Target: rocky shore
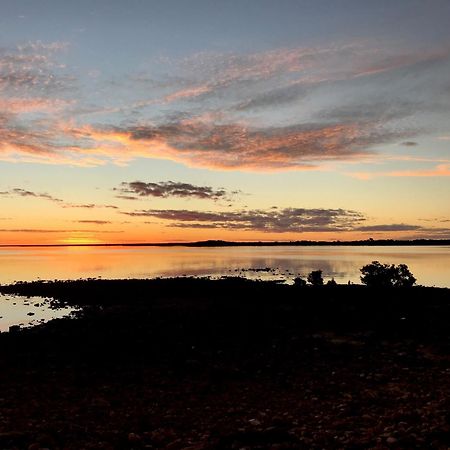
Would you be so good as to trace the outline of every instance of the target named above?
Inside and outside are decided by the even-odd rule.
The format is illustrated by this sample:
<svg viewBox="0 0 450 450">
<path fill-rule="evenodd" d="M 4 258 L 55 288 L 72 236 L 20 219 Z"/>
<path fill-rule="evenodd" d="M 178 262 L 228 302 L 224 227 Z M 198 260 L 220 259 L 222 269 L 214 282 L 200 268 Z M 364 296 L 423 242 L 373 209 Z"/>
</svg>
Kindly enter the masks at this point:
<svg viewBox="0 0 450 450">
<path fill-rule="evenodd" d="M 167 280 L 90 280 L 24 283 L 0 287 L 0 292 L 54 298 L 55 307 L 62 304 L 82 307 L 76 318 L 58 319 L 35 328 L 0 334 L 0 449 L 212 449 L 392 449 L 427 448 L 446 449 L 450 447 L 450 290 L 419 287 L 410 288 L 372 289 L 360 286 L 300 287 L 239 279 L 213 280 L 188 278 Z"/>
</svg>

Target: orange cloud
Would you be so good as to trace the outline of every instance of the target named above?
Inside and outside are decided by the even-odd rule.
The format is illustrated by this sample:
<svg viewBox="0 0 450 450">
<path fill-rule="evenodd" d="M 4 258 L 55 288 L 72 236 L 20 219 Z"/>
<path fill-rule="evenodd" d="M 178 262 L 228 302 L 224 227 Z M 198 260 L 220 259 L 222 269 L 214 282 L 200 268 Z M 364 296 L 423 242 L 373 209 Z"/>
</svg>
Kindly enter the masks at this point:
<svg viewBox="0 0 450 450">
<path fill-rule="evenodd" d="M 202 85 L 204 86 L 199 86 L 183 89 L 175 92 L 164 97 L 164 101 L 168 103 L 174 101 L 182 99 L 196 97 L 203 94 L 211 91 L 211 87 L 207 85 Z"/>
<path fill-rule="evenodd" d="M 28 113 L 35 112 L 54 113 L 62 110 L 72 103 L 71 101 L 59 99 L 39 98 L 16 98 L 0 98 L 0 110 L 8 111 L 10 113 Z"/>
<path fill-rule="evenodd" d="M 352 177 L 363 180 L 368 180 L 379 177 L 441 177 L 450 176 L 450 164 L 440 164 L 431 169 L 405 170 L 400 171 L 380 172 L 352 172 L 346 174 Z"/>
<path fill-rule="evenodd" d="M 0 117 L 0 159 L 11 161 L 27 161 L 84 166 L 95 166 L 110 163 L 125 165 L 135 158 L 155 158 L 171 160 L 193 167 L 203 167 L 221 170 L 248 170 L 262 171 L 285 170 L 306 170 L 317 169 L 317 162 L 360 159 L 370 155 L 369 146 L 391 140 L 398 135 L 380 130 L 377 124 L 363 123 L 321 124 L 317 123 L 279 127 L 254 128 L 244 123 L 218 123 L 204 114 L 203 118 L 192 118 L 160 125 L 147 125 L 124 127 L 96 127 L 89 125 L 81 126 L 60 122 L 47 129 L 36 131 L 14 128 L 13 123 L 6 117 Z"/>
<path fill-rule="evenodd" d="M 169 159 L 196 167 L 205 167 L 223 170 L 263 170 L 309 169 L 314 168 L 314 162 L 333 160 L 342 160 L 362 157 L 368 154 L 365 147 L 371 144 L 373 139 L 384 139 L 379 136 L 375 137 L 371 129 L 354 123 L 334 125 L 313 125 L 259 129 L 255 129 L 242 124 L 218 124 L 193 119 L 160 126 L 145 126 L 125 128 L 96 129 L 89 126 L 78 128 L 67 127 L 64 133 L 77 139 L 82 145 L 69 148 L 72 152 L 82 155 L 87 154 L 107 159 L 118 164 L 124 164 L 137 157 Z"/>
<path fill-rule="evenodd" d="M 389 121 L 405 117 L 411 113 L 411 104 L 402 100 L 388 109 L 385 99 L 370 101 L 329 105 L 316 112 L 310 124 L 300 117 L 297 123 L 290 117 L 286 117 L 288 126 L 273 125 L 271 121 L 273 107 L 298 100 L 300 93 L 292 89 L 302 85 L 321 85 L 337 80 L 350 80 L 356 76 L 405 67 L 443 55 L 401 55 L 390 49 L 379 50 L 368 46 L 352 44 L 322 48 L 284 48 L 250 54 L 201 54 L 190 57 L 177 65 L 180 75 L 160 85 L 158 95 L 148 100 L 133 96 L 134 100 L 123 106 L 111 104 L 104 108 L 81 104 L 77 112 L 66 110 L 64 116 L 72 115 L 71 121 L 56 116 L 71 102 L 53 97 L 68 85 L 68 77 L 57 72 L 60 67 L 52 58 L 52 54 L 66 47 L 61 44 L 44 44 L 39 42 L 29 44 L 9 52 L 0 50 L 0 90 L 6 86 L 5 92 L 15 92 L 13 97 L 0 97 L 0 119 L 0 160 L 11 162 L 33 162 L 91 167 L 109 163 L 124 165 L 137 158 L 156 158 L 176 161 L 188 166 L 227 170 L 268 171 L 281 170 L 318 170 L 327 161 L 358 161 L 370 155 L 373 146 L 411 137 L 415 131 L 388 131 Z M 170 103 L 188 99 L 205 100 L 216 94 L 220 107 L 212 110 L 208 102 L 197 110 L 196 117 L 180 110 L 175 117 L 168 114 L 156 122 L 135 115 L 139 109 L 158 103 Z M 123 114 L 133 110 L 133 124 L 124 126 L 83 124 L 76 120 L 83 114 Z M 267 116 L 261 117 L 262 126 L 247 114 L 257 108 L 267 110 Z M 48 114 L 44 121 L 25 116 L 31 112 L 43 112 Z M 126 123 L 126 115 L 118 122 L 108 120 L 109 124 Z M 47 92 L 50 98 L 42 98 L 42 92 Z M 364 178 L 370 174 L 352 174 Z"/>
</svg>

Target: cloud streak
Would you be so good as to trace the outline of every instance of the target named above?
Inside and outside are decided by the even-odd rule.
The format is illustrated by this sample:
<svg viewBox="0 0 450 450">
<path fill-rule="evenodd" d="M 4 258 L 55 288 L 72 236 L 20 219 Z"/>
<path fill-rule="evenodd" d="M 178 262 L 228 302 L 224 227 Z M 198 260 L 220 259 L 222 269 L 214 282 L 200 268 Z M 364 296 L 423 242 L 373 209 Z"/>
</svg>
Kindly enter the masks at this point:
<svg viewBox="0 0 450 450">
<path fill-rule="evenodd" d="M 185 228 L 210 228 L 235 229 L 282 233 L 289 232 L 315 232 L 338 231 L 348 231 L 352 229 L 355 223 L 360 223 L 366 219 L 360 212 L 341 209 L 320 209 L 287 208 L 279 210 L 244 210 L 229 212 L 195 211 L 191 210 L 142 210 L 122 213 L 134 217 L 153 217 L 159 219 L 172 221 L 171 226 Z"/>
<path fill-rule="evenodd" d="M 87 232 L 92 233 L 121 233 L 122 231 L 113 230 L 81 229 L 48 229 L 26 228 L 4 228 L 0 230 L 0 232 L 17 233 L 83 233 Z"/>
<path fill-rule="evenodd" d="M 104 225 L 113 223 L 111 221 L 103 220 L 77 220 L 76 223 L 87 224 Z"/>
<path fill-rule="evenodd" d="M 410 231 L 414 231 L 421 230 L 424 228 L 417 225 L 413 225 L 401 223 L 402 224 L 384 224 L 378 225 L 360 226 L 355 228 L 356 231 L 371 232 L 387 232 Z"/>
<path fill-rule="evenodd" d="M 412 138 L 423 130 L 397 123 L 419 111 L 450 111 L 443 95 L 449 87 L 441 73 L 448 69 L 449 50 L 406 52 L 393 46 L 376 48 L 365 43 L 312 48 L 282 48 L 256 53 L 201 53 L 174 63 L 178 75 L 168 76 L 164 82 L 134 83 L 133 88 L 145 92 L 150 87 L 157 93 L 149 100 L 124 91 L 130 99 L 128 104 L 120 104 L 121 94 L 108 91 L 108 84 L 103 87 L 111 101 L 98 111 L 108 119 L 103 123 L 90 123 L 83 114 L 94 109 L 87 101 L 71 109 L 75 100 L 62 96 L 72 91 L 75 77 L 55 58 L 67 46 L 59 43 L 46 44 L 38 42 L 0 52 L 0 160 L 11 162 L 34 162 L 92 167 L 110 163 L 125 165 L 138 158 L 155 158 L 175 161 L 188 166 L 222 170 L 266 171 L 319 169 L 329 161 L 359 161 L 377 153 L 375 149 L 385 144 L 402 142 L 405 146 L 413 146 Z M 147 107 L 159 104 L 173 108 L 151 116 Z M 44 114 L 46 120 L 36 120 L 35 113 Z M 420 94 L 411 99 L 411 88 Z"/>
<path fill-rule="evenodd" d="M 63 200 L 46 193 L 38 193 L 20 188 L 13 188 L 13 189 L 6 191 L 1 191 L 0 194 L 2 196 L 11 196 L 28 197 L 39 198 L 51 201 L 57 203 L 61 203 L 64 201 Z"/>
<path fill-rule="evenodd" d="M 396 171 L 374 172 L 350 172 L 346 174 L 349 176 L 362 180 L 369 180 L 380 177 L 446 177 L 450 176 L 450 164 L 440 164 L 430 169 L 402 170 Z"/>
<path fill-rule="evenodd" d="M 139 198 L 152 197 L 168 198 L 169 197 L 194 198 L 215 200 L 224 199 L 228 199 L 230 195 L 225 189 L 215 189 L 209 186 L 199 186 L 188 183 L 175 182 L 171 181 L 163 182 L 152 182 L 135 181 L 131 182 L 123 182 L 120 187 L 115 189 L 122 194 L 117 197 L 124 199 L 135 200 Z M 237 192 L 233 192 L 235 195 Z"/>
<path fill-rule="evenodd" d="M 203 229 L 239 230 L 272 233 L 300 233 L 311 232 L 316 233 L 329 232 L 340 233 L 344 232 L 381 233 L 407 233 L 410 239 L 413 232 L 417 238 L 447 238 L 450 234 L 450 228 L 424 227 L 420 225 L 403 223 L 379 224 L 366 225 L 367 217 L 361 212 L 343 209 L 303 208 L 272 208 L 267 209 L 228 211 L 208 211 L 188 210 L 158 209 L 139 210 L 121 213 L 132 217 L 145 218 L 152 218 L 167 221 L 169 227 L 178 228 Z"/>
<path fill-rule="evenodd" d="M 5 191 L 0 191 L 0 196 L 11 197 L 24 197 L 42 199 L 55 203 L 59 205 L 63 208 L 71 208 L 88 209 L 101 208 L 114 209 L 118 209 L 118 207 L 114 205 L 108 204 L 82 203 L 79 204 L 75 203 L 67 202 L 64 200 L 53 196 L 47 193 L 41 193 L 28 190 L 20 188 L 15 188 Z"/>
<path fill-rule="evenodd" d="M 195 167 L 204 167 L 222 170 L 254 170 L 259 171 L 312 169 L 324 161 L 341 161 L 365 158 L 373 153 L 369 150 L 372 145 L 390 141 L 403 135 L 399 132 L 379 129 L 372 124 L 345 123 L 324 125 L 319 123 L 310 123 L 299 125 L 277 127 L 255 128 L 246 124 L 230 123 L 217 124 L 200 118 L 193 118 L 160 125 L 147 125 L 124 127 L 106 127 L 98 130 L 91 127 L 73 128 L 66 131 L 79 139 L 80 145 L 77 150 L 79 154 L 97 154 L 123 164 L 137 157 L 169 159 Z"/>
</svg>

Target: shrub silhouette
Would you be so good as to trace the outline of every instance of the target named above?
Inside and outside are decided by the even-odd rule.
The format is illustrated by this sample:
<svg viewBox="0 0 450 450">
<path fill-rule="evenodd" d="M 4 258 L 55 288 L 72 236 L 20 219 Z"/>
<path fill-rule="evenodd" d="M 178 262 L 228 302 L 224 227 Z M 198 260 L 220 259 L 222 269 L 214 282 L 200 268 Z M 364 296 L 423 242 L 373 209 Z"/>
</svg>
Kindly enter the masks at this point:
<svg viewBox="0 0 450 450">
<path fill-rule="evenodd" d="M 308 275 L 307 280 L 310 283 L 314 286 L 321 286 L 323 285 L 322 270 L 316 270 L 314 271 L 313 271 Z"/>
<path fill-rule="evenodd" d="M 337 286 L 337 282 L 336 282 L 333 277 L 332 279 L 327 281 L 326 285 L 329 286 Z"/>
<path fill-rule="evenodd" d="M 393 265 L 383 264 L 378 261 L 374 261 L 367 265 L 363 266 L 360 270 L 362 274 L 360 278 L 362 283 L 370 287 L 412 287 L 417 280 L 409 270 L 408 266 L 404 264 L 400 264 L 397 266 Z"/>
<path fill-rule="evenodd" d="M 298 287 L 304 287 L 307 283 L 304 279 L 300 277 L 296 277 L 294 280 L 294 285 Z"/>
</svg>

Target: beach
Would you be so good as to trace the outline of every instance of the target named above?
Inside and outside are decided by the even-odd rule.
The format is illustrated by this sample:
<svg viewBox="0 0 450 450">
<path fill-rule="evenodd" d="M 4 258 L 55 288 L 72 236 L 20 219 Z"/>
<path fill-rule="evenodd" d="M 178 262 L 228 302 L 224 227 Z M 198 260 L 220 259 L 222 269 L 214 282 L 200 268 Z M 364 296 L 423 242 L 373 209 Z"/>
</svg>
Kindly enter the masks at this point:
<svg viewBox="0 0 450 450">
<path fill-rule="evenodd" d="M 153 280 L 89 280 L 22 283 L 1 287 L 2 293 L 53 297 L 59 304 L 83 308 L 76 318 L 57 319 L 36 327 L 0 334 L 1 393 L 0 447 L 6 449 L 130 449 L 151 448 L 184 449 L 413 448 L 447 448 L 450 443 L 450 361 L 448 327 L 450 311 L 449 290 L 425 287 L 377 289 L 360 286 L 300 287 L 234 278 L 219 280 L 180 278 Z"/>
</svg>

